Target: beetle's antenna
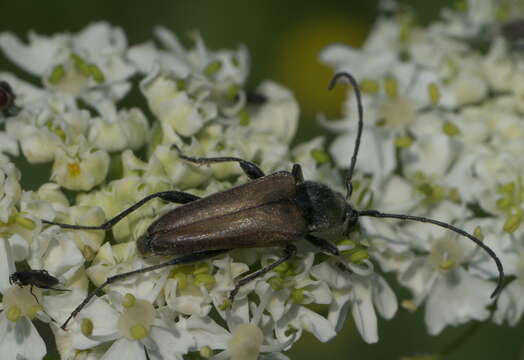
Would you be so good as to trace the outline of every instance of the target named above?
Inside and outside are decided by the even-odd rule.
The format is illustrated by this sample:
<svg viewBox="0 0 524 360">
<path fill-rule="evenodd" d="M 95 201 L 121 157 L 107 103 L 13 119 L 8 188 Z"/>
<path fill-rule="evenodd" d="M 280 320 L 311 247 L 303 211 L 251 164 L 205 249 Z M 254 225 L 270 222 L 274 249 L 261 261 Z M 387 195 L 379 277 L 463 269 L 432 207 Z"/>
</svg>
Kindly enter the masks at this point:
<svg viewBox="0 0 524 360">
<path fill-rule="evenodd" d="M 349 200 L 351 196 L 353 188 L 351 181 L 353 172 L 355 167 L 361 139 L 363 128 L 363 109 L 360 89 L 356 80 L 349 72 L 337 72 L 334 76 L 330 82 L 328 89 L 331 90 L 334 88 L 338 80 L 343 77 L 347 79 L 351 84 L 355 92 L 356 97 L 357 101 L 358 113 L 358 130 L 353 153 L 347 175 L 345 181 L 346 186 L 347 190 L 346 199 Z"/>
<path fill-rule="evenodd" d="M 500 260 L 495 253 L 495 252 L 476 237 L 459 228 L 447 223 L 423 217 L 400 214 L 383 213 L 375 210 L 365 210 L 357 212 L 359 216 L 365 216 L 381 218 L 394 218 L 402 220 L 409 220 L 433 224 L 455 232 L 463 236 L 468 238 L 485 251 L 494 261 L 497 267 L 499 275 L 496 288 L 491 295 L 492 298 L 498 295 L 502 289 L 504 278 L 504 272 L 502 264 Z"/>
</svg>

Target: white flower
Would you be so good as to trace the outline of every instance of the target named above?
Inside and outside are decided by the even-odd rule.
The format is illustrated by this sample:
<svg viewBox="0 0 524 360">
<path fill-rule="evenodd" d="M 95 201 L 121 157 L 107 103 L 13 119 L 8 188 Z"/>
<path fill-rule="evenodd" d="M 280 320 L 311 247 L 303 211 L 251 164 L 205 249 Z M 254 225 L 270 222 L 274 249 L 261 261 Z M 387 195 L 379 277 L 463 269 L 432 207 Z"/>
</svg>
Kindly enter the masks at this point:
<svg viewBox="0 0 524 360">
<path fill-rule="evenodd" d="M 281 356 L 279 352 L 285 349 L 293 343 L 297 338 L 294 334 L 290 336 L 280 343 L 272 336 L 273 322 L 266 316 L 263 313 L 272 294 L 271 289 L 260 298 L 260 302 L 258 306 L 252 306 L 251 311 L 252 315 L 250 320 L 248 304 L 246 300 L 237 301 L 228 315 L 227 320 L 230 331 L 228 332 L 211 320 L 203 320 L 197 317 L 192 317 L 186 320 L 186 327 L 195 337 L 197 343 L 197 347 L 201 349 L 205 347 L 212 349 L 224 349 L 226 350 L 213 356 L 211 360 L 224 360 L 226 359 L 237 360 L 273 359 L 274 355 L 281 359 L 287 359 L 287 357 Z"/>
<path fill-rule="evenodd" d="M 18 320 L 14 321 L 10 320 L 6 317 L 6 310 L 0 316 L 0 351 L 2 351 L 2 356 L 13 359 L 21 358 L 31 360 L 41 360 L 45 355 L 47 353 L 45 344 L 43 340 L 32 323 L 30 319 L 25 316 L 21 316 Z"/>
<path fill-rule="evenodd" d="M 145 260 L 138 258 L 136 252 L 136 247 L 134 242 L 112 245 L 105 243 L 99 250 L 91 265 L 86 272 L 92 282 L 98 287 L 110 276 L 143 268 L 149 265 Z M 139 298 L 145 299 L 151 302 L 156 300 L 166 281 L 167 273 L 160 273 L 153 271 L 133 276 L 114 283 L 106 287 L 106 291 L 112 291 L 123 295 L 127 293 L 131 294 Z"/>
<path fill-rule="evenodd" d="M 42 314 L 43 307 L 35 300 L 41 297 L 40 289 L 33 288 L 33 293 L 30 292 L 28 287 L 20 287 L 17 285 L 10 286 L 6 278 L 15 271 L 12 254 L 9 243 L 4 239 L 0 238 L 0 259 L 2 264 L 1 273 L 0 291 L 3 295 L 1 307 L 3 311 L 0 314 L 0 350 L 5 357 L 14 359 L 22 357 L 31 360 L 41 360 L 46 353 L 46 347 L 44 342 L 37 331 L 31 320 L 38 316 L 43 320 L 49 321 L 49 317 Z"/>
<path fill-rule="evenodd" d="M 213 275 L 213 268 L 207 261 L 193 265 L 189 265 L 174 268 L 171 273 L 170 279 L 168 279 L 164 288 L 165 298 L 168 307 L 182 314 L 189 315 L 196 315 L 202 317 L 207 316 L 212 308 L 212 300 L 209 292 L 215 285 L 216 281 Z"/>
<path fill-rule="evenodd" d="M 207 100 L 208 93 L 203 92 L 195 97 L 190 96 L 184 89 L 179 89 L 177 82 L 159 74 L 155 77 L 142 82 L 141 88 L 152 112 L 160 121 L 162 126 L 164 141 L 166 143 L 176 143 L 178 139 L 177 133 L 186 136 L 191 136 L 201 129 L 205 122 L 216 116 L 216 106 L 211 102 Z"/>
<path fill-rule="evenodd" d="M 298 125 L 299 109 L 298 104 L 290 91 L 279 85 L 273 82 L 265 81 L 257 88 L 256 93 L 265 96 L 267 100 L 251 117 L 250 124 L 252 124 L 251 129 L 257 132 L 264 133 L 270 133 L 276 136 L 281 142 L 285 144 L 290 142 L 294 136 Z"/>
<path fill-rule="evenodd" d="M 257 284 L 256 291 L 261 298 L 268 290 L 268 283 L 275 293 L 269 300 L 268 309 L 275 322 L 281 319 L 286 313 L 293 312 L 295 307 L 301 307 L 311 303 L 326 304 L 331 303 L 331 295 L 326 284 L 316 280 L 311 277 L 311 271 L 314 259 L 314 253 L 308 253 L 307 255 L 296 260 L 286 262 L 275 268 L 274 273 L 265 276 L 267 283 L 262 282 Z M 263 256 L 262 265 L 265 265 L 276 260 L 275 256 Z"/>
<path fill-rule="evenodd" d="M 112 306 L 102 299 L 95 299 L 79 317 L 72 340 L 73 347 L 77 349 L 86 349 L 108 341 L 114 341 L 102 357 L 103 360 L 114 359 L 121 359 L 123 355 L 127 359 L 143 359 L 147 356 L 152 359 L 183 359 L 182 355 L 187 353 L 194 344 L 192 336 L 180 325 L 169 326 L 161 320 L 151 302 L 137 298 L 129 293 L 124 296 L 118 296 L 122 304 Z"/>
<path fill-rule="evenodd" d="M 345 321 L 350 306 L 355 323 L 360 334 L 367 343 L 374 343 L 378 341 L 378 329 L 375 308 L 380 315 L 386 319 L 391 319 L 395 314 L 398 306 L 396 298 L 392 290 L 384 279 L 379 274 L 372 274 L 369 276 L 350 275 L 347 271 L 342 271 L 328 262 L 324 262 L 314 267 L 312 271 L 313 275 L 320 280 L 324 281 L 329 285 L 333 298 L 329 310 L 328 319 L 334 328 L 338 331 L 341 329 Z"/>
<path fill-rule="evenodd" d="M 75 96 L 82 96 L 88 102 L 96 106 L 98 102 L 108 98 L 118 100 L 126 94 L 130 87 L 126 81 L 135 71 L 133 67 L 126 63 L 124 56 L 127 48 L 125 36 L 120 28 L 111 28 L 109 24 L 100 22 L 90 25 L 77 35 L 65 34 L 59 34 L 51 37 L 41 36 L 33 32 L 29 33 L 29 45 L 23 44 L 16 36 L 9 32 L 2 33 L 0 37 L 0 47 L 11 60 L 22 67 L 33 75 L 42 76 L 45 84 L 56 91 Z"/>
<path fill-rule="evenodd" d="M 473 320 L 481 321 L 487 319 L 489 315 L 487 308 L 492 301 L 490 295 L 494 287 L 493 283 L 475 276 L 466 271 L 461 265 L 471 254 L 464 252 L 463 242 L 458 242 L 454 236 L 434 240 L 432 249 L 428 257 L 415 257 L 409 266 L 400 275 L 399 280 L 413 291 L 415 296 L 414 303 L 419 305 L 425 300 L 425 320 L 430 334 L 434 335 L 439 334 L 446 325 L 458 325 Z"/>
<path fill-rule="evenodd" d="M 90 127 L 88 138 L 90 142 L 99 148 L 110 152 L 119 151 L 126 149 L 136 150 L 145 144 L 149 130 L 147 120 L 142 112 L 138 108 L 134 108 L 128 111 L 122 110 L 117 113 L 105 113 L 107 117 L 95 118 Z"/>
<path fill-rule="evenodd" d="M 232 82 L 240 85 L 246 80 L 249 63 L 249 57 L 246 48 L 241 46 L 235 51 L 220 50 L 215 52 L 207 49 L 199 33 L 195 32 L 191 34 L 195 44 L 195 48 L 188 50 L 183 47 L 175 35 L 165 28 L 159 27 L 155 29 L 156 36 L 167 50 L 158 50 L 150 43 L 135 46 L 130 49 L 129 54 L 131 59 L 143 73 L 148 73 L 152 69 L 155 62 L 159 63 L 163 71 L 171 72 L 179 77 L 184 78 L 190 74 L 196 74 L 200 76 L 209 76 L 216 81 L 216 85 Z"/>
<path fill-rule="evenodd" d="M 175 149 L 168 145 L 158 145 L 152 155 L 149 162 L 146 166 L 144 177 L 148 179 L 147 183 L 156 183 L 163 184 L 169 187 L 183 190 L 197 187 L 205 183 L 208 179 L 213 170 L 211 168 L 203 166 L 201 167 L 194 165 L 180 159 L 179 153 Z M 191 146 L 186 149 L 187 153 L 193 156 L 198 156 L 202 155 L 198 149 L 198 144 L 194 142 L 195 146 Z"/>
<path fill-rule="evenodd" d="M 76 139 L 77 143 L 61 145 L 56 151 L 51 178 L 60 185 L 68 189 L 75 190 L 82 190 L 86 191 L 103 182 L 108 172 L 110 159 L 106 151 L 94 149 L 84 138 L 80 137 Z"/>
<path fill-rule="evenodd" d="M 84 135 L 89 126 L 90 119 L 90 115 L 88 111 L 78 109 L 75 103 L 68 98 L 60 95 L 46 94 L 30 102 L 27 102 L 18 116 L 7 120 L 6 127 L 7 133 L 11 136 L 19 141 L 23 154 L 30 162 L 35 163 L 47 162 L 53 160 L 55 156 L 55 152 L 64 142 L 71 141 L 79 136 Z"/>
<path fill-rule="evenodd" d="M 16 211 L 15 207 L 18 203 L 22 194 L 21 187 L 19 183 L 20 179 L 20 172 L 13 163 L 7 162 L 2 162 L 0 165 L 0 221 L 5 224 Z"/>
<path fill-rule="evenodd" d="M 70 237 L 68 232 L 63 232 L 57 227 L 53 226 L 45 229 L 33 240 L 30 246 L 30 254 L 27 260 L 32 269 L 45 269 L 56 277 L 67 280 L 73 277 L 78 269 L 84 264 L 84 258 L 81 253 L 76 244 Z"/>
<path fill-rule="evenodd" d="M 385 19 L 380 19 L 374 26 L 362 50 L 337 44 L 326 47 L 319 56 L 321 61 L 333 67 L 338 71 L 347 71 L 357 74 L 364 79 L 370 79 L 381 78 L 388 70 L 390 66 L 398 61 L 396 51 L 392 46 L 396 42 L 398 35 L 398 26 L 396 22 Z"/>
</svg>

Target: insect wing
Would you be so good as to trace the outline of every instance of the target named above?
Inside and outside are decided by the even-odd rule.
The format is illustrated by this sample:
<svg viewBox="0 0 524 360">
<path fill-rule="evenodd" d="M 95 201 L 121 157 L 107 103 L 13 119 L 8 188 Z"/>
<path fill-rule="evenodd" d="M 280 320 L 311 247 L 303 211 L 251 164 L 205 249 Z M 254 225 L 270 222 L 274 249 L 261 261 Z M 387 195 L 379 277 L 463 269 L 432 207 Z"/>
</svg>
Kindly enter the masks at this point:
<svg viewBox="0 0 524 360">
<path fill-rule="evenodd" d="M 290 199 L 268 203 L 226 214 L 186 224 L 173 229 L 168 232 L 161 232 L 155 235 L 155 240 L 151 243 L 153 252 L 159 254 L 186 254 L 201 250 L 214 250 L 230 248 L 247 248 L 281 246 L 300 237 L 306 232 L 307 224 L 299 208 Z"/>
<path fill-rule="evenodd" d="M 182 226 L 240 211 L 244 209 L 250 208 L 284 199 L 288 199 L 295 194 L 296 190 L 295 180 L 290 172 L 278 172 L 273 174 L 256 179 L 247 183 L 222 192 L 216 193 L 174 209 L 163 216 L 153 223 L 148 230 L 151 233 L 176 229 Z"/>
</svg>

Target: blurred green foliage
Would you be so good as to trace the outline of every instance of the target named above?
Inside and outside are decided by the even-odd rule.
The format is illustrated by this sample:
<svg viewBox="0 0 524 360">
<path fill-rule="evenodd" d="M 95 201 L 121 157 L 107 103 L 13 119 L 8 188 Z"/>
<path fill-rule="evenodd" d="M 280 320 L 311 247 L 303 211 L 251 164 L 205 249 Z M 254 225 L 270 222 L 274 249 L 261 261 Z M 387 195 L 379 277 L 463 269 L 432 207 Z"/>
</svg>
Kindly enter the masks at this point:
<svg viewBox="0 0 524 360">
<path fill-rule="evenodd" d="M 112 0 L 70 1 L 57 0 L 45 1 L 8 1 L 0 0 L 1 29 L 11 31 L 25 38 L 29 29 L 44 34 L 67 31 L 77 32 L 93 21 L 105 20 L 124 29 L 131 45 L 152 39 L 154 26 L 162 25 L 172 30 L 185 42 L 190 31 L 199 30 L 210 48 L 234 47 L 240 43 L 246 44 L 252 56 L 252 71 L 248 86 L 255 87 L 261 80 L 269 78 L 282 83 L 294 91 L 301 105 L 302 113 L 301 125 L 297 139 L 304 140 L 321 132 L 315 121 L 316 113 L 321 112 L 331 117 L 337 118 L 344 94 L 343 87 L 329 94 L 325 89 L 333 71 L 317 62 L 318 53 L 324 46 L 336 42 L 357 46 L 363 42 L 374 20 L 377 0 L 365 0 L 282 1 L 272 0 L 253 1 L 239 0 L 212 1 L 208 0 L 179 1 L 175 0 L 135 1 Z M 455 328 L 447 328 L 440 336 L 430 337 L 425 330 L 422 308 L 412 314 L 402 309 L 392 321 L 379 320 L 380 342 L 370 346 L 361 340 L 349 315 L 343 332 L 329 344 L 322 344 L 307 334 L 288 355 L 294 360 L 311 360 L 320 358 L 369 360 L 376 359 L 398 359 L 410 355 L 434 354 L 454 346 L 454 351 L 441 358 L 451 360 L 476 359 L 524 359 L 523 343 L 520 336 L 524 331 L 524 324 L 514 328 L 496 326 L 491 323 L 471 324 Z M 441 7 L 453 4 L 448 0 L 418 1 L 399 1 L 414 9 L 420 22 L 424 23 L 438 16 Z M 22 72 L 0 55 L 0 70 L 14 72 L 23 78 L 38 82 Z M 409 294 L 399 289 L 400 300 L 409 298 Z M 30 171 L 37 174 L 42 167 L 31 166 Z M 48 355 L 47 359 L 56 359 L 56 353 Z M 129 101 L 140 102 L 136 96 Z"/>
</svg>

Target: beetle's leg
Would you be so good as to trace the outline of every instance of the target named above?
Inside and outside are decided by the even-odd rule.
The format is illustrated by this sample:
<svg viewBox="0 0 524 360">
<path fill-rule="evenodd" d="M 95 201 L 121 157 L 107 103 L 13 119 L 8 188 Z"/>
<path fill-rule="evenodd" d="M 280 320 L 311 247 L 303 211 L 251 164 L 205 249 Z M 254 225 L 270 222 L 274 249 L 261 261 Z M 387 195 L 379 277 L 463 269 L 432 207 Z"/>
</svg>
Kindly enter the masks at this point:
<svg viewBox="0 0 524 360">
<path fill-rule="evenodd" d="M 331 255 L 335 256 L 339 256 L 340 254 L 338 248 L 332 243 L 331 242 L 321 238 L 316 237 L 312 235 L 308 234 L 303 237 L 309 242 L 323 251 Z"/>
<path fill-rule="evenodd" d="M 35 299 L 38 305 L 39 304 L 40 304 L 36 296 L 33 292 L 33 286 L 35 285 L 31 284 L 30 287 L 30 292 L 31 294 Z"/>
<path fill-rule="evenodd" d="M 175 144 L 174 148 L 178 151 L 180 157 L 185 160 L 192 163 L 199 164 L 206 164 L 226 162 L 238 162 L 238 163 L 243 171 L 251 180 L 259 178 L 265 176 L 264 172 L 254 163 L 240 158 L 232 157 L 208 157 L 210 158 L 202 157 L 190 157 L 182 153 L 182 152 Z"/>
<path fill-rule="evenodd" d="M 188 193 L 177 191 L 164 191 L 162 192 L 154 193 L 147 196 L 111 219 L 98 226 L 85 226 L 59 223 L 46 220 L 42 220 L 43 224 L 56 225 L 66 229 L 89 230 L 107 230 L 112 228 L 117 223 L 129 214 L 137 209 L 149 201 L 155 198 L 159 198 L 166 201 L 182 204 L 188 203 L 198 199 L 199 197 Z"/>
<path fill-rule="evenodd" d="M 292 169 L 292 173 L 293 177 L 294 178 L 296 183 L 299 184 L 303 182 L 304 180 L 302 169 L 300 164 L 294 164 Z"/>
<path fill-rule="evenodd" d="M 73 291 L 70 289 L 62 289 L 50 287 L 44 286 L 38 286 L 39 288 L 51 290 L 60 291 Z"/>
<path fill-rule="evenodd" d="M 30 292 L 31 294 L 35 299 L 37 303 L 37 304 L 41 306 L 41 305 L 37 297 L 36 296 L 33 292 L 33 284 L 31 284 L 30 287 Z M 44 310 L 42 306 L 42 311 L 55 323 L 56 323 L 55 319 Z M 41 287 L 44 288 L 46 287 Z"/>
<path fill-rule="evenodd" d="M 284 255 L 280 258 L 267 266 L 260 269 L 242 278 L 236 283 L 235 287 L 232 291 L 229 296 L 230 301 L 232 302 L 241 287 L 256 278 L 265 274 L 284 262 L 288 260 L 296 254 L 297 250 L 296 246 L 292 244 L 288 244 L 284 249 Z"/>
<path fill-rule="evenodd" d="M 64 330 L 66 330 L 67 323 L 80 312 L 84 306 L 86 306 L 96 293 L 108 285 L 115 282 L 131 276 L 152 271 L 166 267 L 187 263 L 191 263 L 207 259 L 226 252 L 230 249 L 221 249 L 219 250 L 207 250 L 178 257 L 167 262 L 124 273 L 118 274 L 110 277 L 103 283 L 87 295 L 87 296 L 73 311 L 67 319 L 60 327 Z"/>
<path fill-rule="evenodd" d="M 340 256 L 340 252 L 334 244 L 327 240 L 313 236 L 309 234 L 303 237 L 312 244 L 320 249 L 326 253 L 327 253 L 339 259 L 336 265 L 338 268 L 351 274 L 353 272 L 346 264 L 345 260 Z"/>
</svg>

